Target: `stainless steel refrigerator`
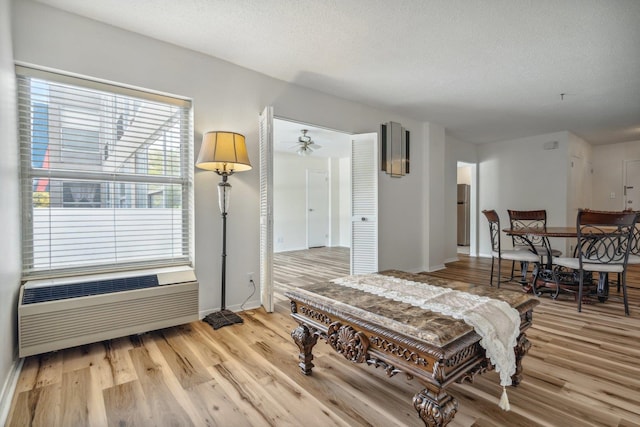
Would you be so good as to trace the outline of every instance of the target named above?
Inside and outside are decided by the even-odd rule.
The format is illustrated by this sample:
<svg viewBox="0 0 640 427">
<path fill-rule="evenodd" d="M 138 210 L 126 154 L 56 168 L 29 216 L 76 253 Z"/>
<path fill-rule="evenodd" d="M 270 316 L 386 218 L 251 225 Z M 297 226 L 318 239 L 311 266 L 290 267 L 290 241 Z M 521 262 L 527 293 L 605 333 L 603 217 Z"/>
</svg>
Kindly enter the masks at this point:
<svg viewBox="0 0 640 427">
<path fill-rule="evenodd" d="M 470 243 L 470 186 L 466 184 L 457 184 L 457 246 L 468 246 Z"/>
</svg>

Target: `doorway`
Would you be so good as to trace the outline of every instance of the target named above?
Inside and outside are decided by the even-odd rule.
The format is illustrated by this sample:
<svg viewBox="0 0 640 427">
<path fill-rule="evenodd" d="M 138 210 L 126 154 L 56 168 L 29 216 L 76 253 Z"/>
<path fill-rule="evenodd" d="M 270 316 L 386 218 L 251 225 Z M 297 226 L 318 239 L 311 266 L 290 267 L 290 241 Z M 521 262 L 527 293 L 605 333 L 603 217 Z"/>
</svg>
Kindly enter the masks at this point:
<svg viewBox="0 0 640 427">
<path fill-rule="evenodd" d="M 351 178 L 351 135 L 341 132 L 280 118 L 273 119 L 273 285 L 277 300 L 280 293 L 290 287 L 300 286 L 315 281 L 347 275 L 351 251 Z"/>
<path fill-rule="evenodd" d="M 275 233 L 275 223 L 282 215 L 276 213 L 276 200 L 282 192 L 276 189 L 276 176 L 284 176 L 291 171 L 305 167 L 303 161 L 292 159 L 291 150 L 299 157 L 314 159 L 328 168 L 329 183 L 329 210 L 339 214 L 330 216 L 329 243 L 333 245 L 337 241 L 350 243 L 350 272 L 374 272 L 378 270 L 377 199 L 377 180 L 378 160 L 377 151 L 378 133 L 350 134 L 274 117 L 273 106 L 267 106 L 259 116 L 260 182 L 260 287 L 261 302 L 267 313 L 274 310 L 274 257 L 276 243 L 288 243 L 288 239 Z M 349 144 L 339 144 L 339 148 L 348 147 L 350 155 L 346 158 L 324 158 L 314 154 L 317 150 L 328 154 L 331 150 L 322 150 L 322 146 L 314 140 L 312 147 L 310 130 L 330 132 L 344 136 Z M 292 213 L 291 204 L 279 204 L 285 207 L 284 214 L 293 224 L 306 217 L 305 211 L 300 215 Z M 276 125 L 288 126 L 295 136 L 283 137 L 283 132 L 274 131 Z M 287 157 L 288 163 L 284 166 L 277 163 L 278 151 L 285 151 L 282 155 Z M 365 227 L 352 225 L 355 213 Z M 296 183 L 301 180 L 286 178 L 285 184 Z M 349 233 L 340 232 L 345 223 L 350 227 Z M 348 198 L 342 196 L 348 187 L 350 193 Z M 348 177 L 348 185 L 342 184 Z M 284 221 L 288 228 L 292 228 L 288 222 Z M 342 203 L 346 198 L 350 203 Z M 291 198 L 294 202 L 300 198 Z"/>
<path fill-rule="evenodd" d="M 477 177 L 476 173 L 477 167 L 475 163 L 457 162 L 456 215 L 456 235 L 457 253 L 467 255 L 476 256 L 477 254 L 477 192 Z"/>
<path fill-rule="evenodd" d="M 273 203 L 273 253 L 303 250 L 318 246 L 339 246 L 347 248 L 351 246 L 349 229 L 351 205 L 350 159 L 351 153 L 350 145 L 351 135 L 310 125 L 279 118 L 273 118 Z M 299 141 L 303 130 L 312 143 L 312 153 L 300 155 L 299 150 L 301 145 Z"/>
</svg>

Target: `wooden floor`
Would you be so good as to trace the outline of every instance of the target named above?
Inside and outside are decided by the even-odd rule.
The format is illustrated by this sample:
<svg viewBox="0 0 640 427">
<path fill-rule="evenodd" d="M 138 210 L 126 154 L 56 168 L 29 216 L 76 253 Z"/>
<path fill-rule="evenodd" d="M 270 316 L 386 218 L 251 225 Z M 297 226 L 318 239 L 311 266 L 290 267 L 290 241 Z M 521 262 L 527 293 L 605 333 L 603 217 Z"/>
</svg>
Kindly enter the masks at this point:
<svg viewBox="0 0 640 427">
<path fill-rule="evenodd" d="M 202 322 L 27 358 L 18 382 L 7 426 L 306 426 L 421 426 L 411 404 L 412 397 L 422 386 L 401 376 L 387 378 L 381 370 L 348 362 L 322 342 L 316 344 L 313 376 L 302 376 L 297 365 L 297 348 L 288 334 L 296 325 L 289 317 L 289 303 L 280 298 L 275 314 L 258 310 L 242 313 L 245 323 L 214 330 Z M 534 314 L 534 323 L 527 333 L 533 347 L 524 361 L 524 381 L 520 386 L 509 390 L 512 411 L 504 412 L 497 407 L 500 389 L 496 372 L 477 377 L 474 384 L 454 385 L 449 390 L 459 401 L 459 410 L 451 426 L 640 426 L 640 288 L 639 268 L 628 276 L 636 288 L 630 290 L 631 316 L 626 318 L 620 301 L 583 306 L 583 313 L 577 313 L 574 302 L 567 297 L 555 302 L 544 296 Z M 314 253 L 282 254 L 287 263 L 273 273 L 280 286 L 296 286 L 318 279 L 343 275 L 348 262 L 343 253 L 318 250 Z M 488 283 L 490 260 L 464 257 L 433 275 L 466 281 Z M 321 267 L 337 266 L 337 275 Z M 514 283 L 503 287 L 519 289 Z"/>
<path fill-rule="evenodd" d="M 273 277 L 276 296 L 280 300 L 284 300 L 282 293 L 292 287 L 302 286 L 320 281 L 325 281 L 349 275 L 350 269 L 350 249 L 343 247 L 322 247 L 295 251 L 275 253 Z"/>
</svg>

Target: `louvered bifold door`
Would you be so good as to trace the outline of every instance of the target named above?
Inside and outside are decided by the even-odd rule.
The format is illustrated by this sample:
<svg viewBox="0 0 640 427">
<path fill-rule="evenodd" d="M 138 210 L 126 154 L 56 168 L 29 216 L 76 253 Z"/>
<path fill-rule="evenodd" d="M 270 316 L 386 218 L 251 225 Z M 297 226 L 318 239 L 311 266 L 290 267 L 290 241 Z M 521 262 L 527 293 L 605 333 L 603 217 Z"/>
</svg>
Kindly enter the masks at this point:
<svg viewBox="0 0 640 427">
<path fill-rule="evenodd" d="M 364 134 L 352 136 L 352 203 L 351 258 L 351 274 L 375 273 L 378 269 L 378 240 L 377 207 L 378 192 L 377 177 L 377 134 Z"/>
<path fill-rule="evenodd" d="M 273 107 L 267 106 L 260 116 L 259 125 L 260 167 L 260 255 L 261 303 L 267 312 L 273 312 L 273 213 L 273 173 L 272 169 L 273 163 Z"/>
</svg>

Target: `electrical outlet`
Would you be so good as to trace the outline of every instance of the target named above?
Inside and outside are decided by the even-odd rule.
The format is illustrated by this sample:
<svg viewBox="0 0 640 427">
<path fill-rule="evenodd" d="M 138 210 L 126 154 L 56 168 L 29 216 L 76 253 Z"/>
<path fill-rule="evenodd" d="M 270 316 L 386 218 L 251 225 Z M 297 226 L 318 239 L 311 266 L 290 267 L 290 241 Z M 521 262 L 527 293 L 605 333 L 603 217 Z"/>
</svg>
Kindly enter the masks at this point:
<svg viewBox="0 0 640 427">
<path fill-rule="evenodd" d="M 251 283 L 253 280 L 253 274 L 255 273 L 251 272 L 249 272 L 247 273 L 248 281 L 249 285 L 251 285 Z"/>
</svg>

